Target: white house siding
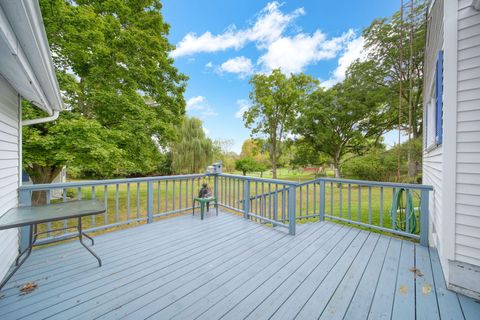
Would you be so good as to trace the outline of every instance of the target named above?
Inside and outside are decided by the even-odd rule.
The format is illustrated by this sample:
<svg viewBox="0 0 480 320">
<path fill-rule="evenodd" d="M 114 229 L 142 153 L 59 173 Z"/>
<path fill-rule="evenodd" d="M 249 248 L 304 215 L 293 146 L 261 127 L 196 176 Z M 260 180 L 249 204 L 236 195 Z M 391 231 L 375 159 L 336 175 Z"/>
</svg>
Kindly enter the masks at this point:
<svg viewBox="0 0 480 320">
<path fill-rule="evenodd" d="M 442 235 L 443 226 L 442 221 L 442 181 L 443 157 L 442 146 L 438 146 L 424 151 L 423 158 L 423 183 L 434 186 L 433 198 L 431 198 L 429 212 L 431 213 L 430 220 L 430 230 L 431 232 L 430 243 L 437 247 L 440 253 L 442 249 L 440 239 Z M 444 0 L 436 0 L 433 4 L 429 11 L 428 20 L 428 32 L 426 42 L 426 52 L 424 72 L 424 106 L 428 104 L 435 95 L 434 88 L 436 61 L 438 51 L 443 47 L 443 22 Z M 424 112 L 428 109 L 425 107 Z"/>
<path fill-rule="evenodd" d="M 15 90 L 0 75 L 0 217 L 9 209 L 18 205 L 17 189 L 19 185 L 19 153 L 18 149 L 19 143 L 19 133 L 18 96 Z M 3 278 L 11 265 L 18 251 L 18 231 L 14 229 L 4 231 L 0 231 L 0 279 Z"/>
<path fill-rule="evenodd" d="M 458 67 L 457 76 L 458 80 L 457 95 L 457 130 L 456 202 L 455 260 L 480 266 L 480 12 L 471 7 L 472 0 L 460 0 L 458 4 L 458 31 L 457 35 L 458 45 Z"/>
</svg>

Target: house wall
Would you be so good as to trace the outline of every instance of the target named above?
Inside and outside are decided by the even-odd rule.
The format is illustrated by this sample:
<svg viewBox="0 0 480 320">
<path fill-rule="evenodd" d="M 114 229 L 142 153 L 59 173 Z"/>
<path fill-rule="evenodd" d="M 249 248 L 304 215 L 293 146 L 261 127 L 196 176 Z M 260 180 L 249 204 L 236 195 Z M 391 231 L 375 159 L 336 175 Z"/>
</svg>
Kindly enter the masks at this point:
<svg viewBox="0 0 480 320">
<path fill-rule="evenodd" d="M 17 206 L 18 202 L 17 189 L 19 185 L 19 117 L 18 96 L 16 92 L 8 83 L 4 78 L 0 76 L 0 216 L 13 207 Z M 3 278 L 11 265 L 18 251 L 18 231 L 15 229 L 0 231 L 0 279 Z"/>
<path fill-rule="evenodd" d="M 445 236 L 443 230 L 446 223 L 442 214 L 442 201 L 443 187 L 442 183 L 443 179 L 443 146 L 439 145 L 424 151 L 423 156 L 423 183 L 434 186 L 434 190 L 429 209 L 430 215 L 430 244 L 436 246 L 441 257 L 446 257 L 442 252 L 443 247 L 441 241 Z M 436 63 L 438 51 L 442 49 L 443 45 L 443 24 L 444 0 L 436 0 L 429 9 L 428 20 L 428 29 L 426 43 L 424 74 L 424 106 L 428 104 L 435 95 L 434 87 Z M 425 118 L 426 107 L 424 107 L 424 119 Z M 427 130 L 427 125 L 424 125 L 424 130 Z M 444 258 L 444 264 L 448 261 Z M 426 133 L 423 138 L 426 138 Z"/>
<path fill-rule="evenodd" d="M 456 193 L 455 210 L 456 214 L 455 225 L 455 259 L 450 264 L 450 282 L 452 286 L 475 291 L 480 298 L 480 11 L 473 9 L 471 0 L 458 0 L 457 19 L 458 26 L 457 35 L 457 85 L 456 134 Z"/>
</svg>

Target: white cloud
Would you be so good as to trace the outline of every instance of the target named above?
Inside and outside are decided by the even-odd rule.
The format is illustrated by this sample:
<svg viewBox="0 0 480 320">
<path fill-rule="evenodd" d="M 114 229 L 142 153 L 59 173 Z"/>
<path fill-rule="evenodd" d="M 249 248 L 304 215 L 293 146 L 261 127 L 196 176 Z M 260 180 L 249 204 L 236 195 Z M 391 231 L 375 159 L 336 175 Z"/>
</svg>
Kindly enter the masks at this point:
<svg viewBox="0 0 480 320">
<path fill-rule="evenodd" d="M 332 73 L 330 79 L 323 81 L 320 85 L 326 88 L 330 88 L 337 83 L 343 81 L 345 78 L 346 72 L 348 68 L 355 60 L 359 59 L 361 60 L 366 58 L 366 52 L 364 48 L 364 38 L 360 36 L 349 41 L 346 45 L 343 53 L 338 60 L 338 65 L 336 69 Z"/>
<path fill-rule="evenodd" d="M 242 99 L 240 99 L 236 101 L 239 108 L 235 115 L 236 118 L 243 118 L 243 115 L 249 108 L 251 106 L 248 100 Z"/>
<path fill-rule="evenodd" d="M 265 7 L 258 15 L 254 24 L 249 28 L 237 30 L 235 24 L 228 27 L 224 33 L 215 35 L 208 31 L 199 36 L 194 33 L 189 33 L 178 43 L 176 48 L 170 55 L 175 58 L 202 52 L 212 52 L 223 51 L 229 49 L 239 49 L 249 42 L 256 42 L 258 47 L 263 47 L 279 38 L 291 22 L 299 16 L 304 14 L 303 8 L 299 8 L 288 14 L 283 13 L 278 9 L 282 6 L 277 2 L 270 2 Z"/>
<path fill-rule="evenodd" d="M 220 73 L 221 72 L 227 72 L 239 74 L 240 77 L 242 78 L 252 73 L 253 71 L 253 65 L 251 61 L 251 60 L 243 56 L 239 56 L 228 60 L 221 64 L 219 68 Z"/>
<path fill-rule="evenodd" d="M 208 103 L 206 98 L 203 96 L 196 96 L 187 100 L 186 105 L 186 110 L 190 112 L 192 114 L 199 115 L 201 118 L 217 116 L 218 114 Z"/>
<path fill-rule="evenodd" d="M 204 106 L 203 105 L 206 99 L 202 96 L 196 96 L 187 100 L 186 105 L 187 112 L 189 110 L 202 110 Z"/>
<path fill-rule="evenodd" d="M 268 72 L 273 69 L 277 68 L 281 68 L 284 73 L 298 73 L 303 71 L 306 66 L 319 61 L 334 58 L 344 46 L 355 34 L 352 29 L 338 37 L 327 39 L 325 34 L 318 30 L 314 34 L 310 35 L 302 33 L 296 35 L 292 37 L 282 37 L 270 44 L 267 49 L 267 52 L 258 59 L 258 64 L 262 65 L 264 72 Z"/>
<path fill-rule="evenodd" d="M 213 63 L 210 61 L 204 66 L 207 68 L 212 68 L 213 67 Z"/>
</svg>

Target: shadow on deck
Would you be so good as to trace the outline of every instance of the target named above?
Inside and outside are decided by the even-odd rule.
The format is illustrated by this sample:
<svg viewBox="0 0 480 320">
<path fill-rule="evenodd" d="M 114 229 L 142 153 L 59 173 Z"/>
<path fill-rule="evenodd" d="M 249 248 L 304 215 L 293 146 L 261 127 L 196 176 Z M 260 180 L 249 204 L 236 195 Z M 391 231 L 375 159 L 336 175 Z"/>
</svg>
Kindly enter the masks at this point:
<svg viewBox="0 0 480 320">
<path fill-rule="evenodd" d="M 99 269 L 94 258 L 76 242 L 36 250 L 7 286 L 0 293 L 0 319 L 145 319 L 270 319 L 378 319 L 382 318 L 405 319 L 478 319 L 480 304 L 446 289 L 436 250 L 422 247 L 414 243 L 327 222 L 320 222 L 298 225 L 295 237 L 227 213 L 222 213 L 216 218 L 211 212 L 204 221 L 190 215 L 172 218 L 155 223 L 101 235 L 96 237 L 95 251 L 103 258 L 104 266 Z M 28 295 L 19 295 L 19 286 L 32 281 L 38 284 L 38 288 Z"/>
</svg>

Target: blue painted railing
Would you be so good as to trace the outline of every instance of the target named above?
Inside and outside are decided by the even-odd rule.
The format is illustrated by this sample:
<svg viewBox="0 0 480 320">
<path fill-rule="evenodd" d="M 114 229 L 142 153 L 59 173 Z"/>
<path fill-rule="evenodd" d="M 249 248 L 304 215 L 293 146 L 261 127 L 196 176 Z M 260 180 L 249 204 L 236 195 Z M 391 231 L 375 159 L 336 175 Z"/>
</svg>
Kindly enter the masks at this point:
<svg viewBox="0 0 480 320">
<path fill-rule="evenodd" d="M 241 214 L 246 218 L 256 222 L 288 230 L 289 234 L 294 235 L 297 221 L 331 220 L 379 230 L 419 240 L 424 245 L 428 245 L 428 214 L 430 186 L 356 180 L 321 178 L 301 183 L 228 174 L 194 174 L 185 175 L 87 181 L 49 184 L 26 185 L 19 188 L 21 205 L 31 205 L 32 192 L 45 192 L 47 202 L 92 198 L 103 199 L 107 207 L 106 213 L 102 216 L 93 217 L 84 222 L 87 233 L 111 228 L 152 222 L 165 216 L 190 212 L 194 205 L 193 198 L 197 195 L 203 181 L 211 185 L 221 208 Z M 404 231 L 397 224 L 397 219 L 392 219 L 392 215 L 397 215 L 391 209 L 394 192 L 398 188 L 406 189 L 414 195 L 413 205 L 419 227 L 410 231 L 408 218 L 403 225 Z M 75 226 L 66 221 L 50 223 L 40 226 L 45 235 L 38 241 L 43 243 L 70 237 L 72 233 L 54 230 Z"/>
</svg>

